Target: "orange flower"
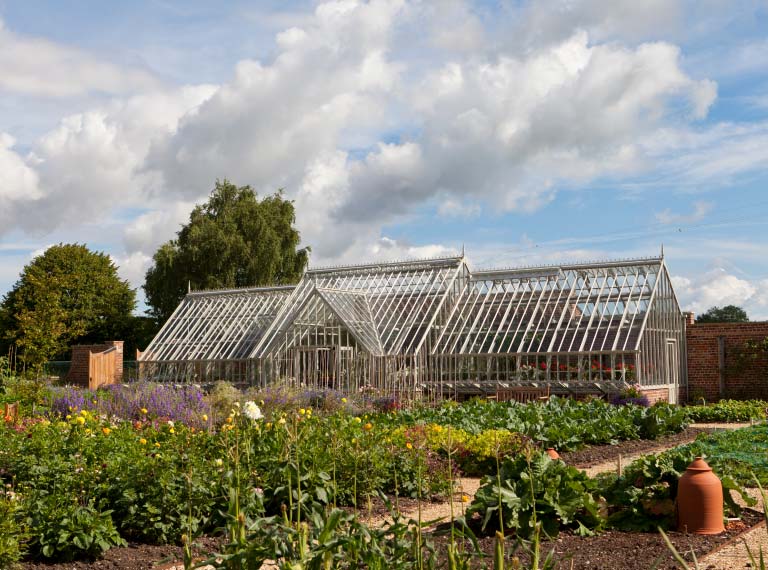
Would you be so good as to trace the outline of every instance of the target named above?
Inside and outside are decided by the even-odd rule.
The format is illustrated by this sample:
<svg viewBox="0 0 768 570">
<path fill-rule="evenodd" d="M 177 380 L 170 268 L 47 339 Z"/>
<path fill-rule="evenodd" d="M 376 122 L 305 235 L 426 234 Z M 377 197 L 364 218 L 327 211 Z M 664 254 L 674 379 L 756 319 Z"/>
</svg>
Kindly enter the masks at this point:
<svg viewBox="0 0 768 570">
<path fill-rule="evenodd" d="M 411 442 L 407 442 L 406 444 L 406 448 L 410 450 L 414 447 L 413 446 Z"/>
<path fill-rule="evenodd" d="M 373 425 L 369 422 L 367 422 L 363 427 L 366 431 L 370 431 L 373 427 Z"/>
<path fill-rule="evenodd" d="M 111 433 L 111 429 L 107 427 L 103 427 L 102 429 L 102 433 L 106 436 L 110 434 Z"/>
</svg>

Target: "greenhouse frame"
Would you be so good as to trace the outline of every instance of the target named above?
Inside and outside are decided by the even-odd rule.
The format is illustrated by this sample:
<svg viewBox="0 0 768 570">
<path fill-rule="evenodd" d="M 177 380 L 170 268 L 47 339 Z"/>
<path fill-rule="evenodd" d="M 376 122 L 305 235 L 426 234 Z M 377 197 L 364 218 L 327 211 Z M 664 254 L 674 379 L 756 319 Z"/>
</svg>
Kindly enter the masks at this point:
<svg viewBox="0 0 768 570">
<path fill-rule="evenodd" d="M 310 269 L 296 286 L 189 292 L 138 360 L 141 378 L 159 381 L 205 383 L 223 379 L 240 384 L 265 386 L 277 383 L 305 389 L 327 389 L 406 399 L 462 398 L 473 394 L 512 400 L 516 393 L 613 394 L 638 383 L 643 391 L 666 391 L 664 399 L 675 402 L 686 383 L 685 324 L 663 257 L 575 264 L 471 271 L 463 255 L 449 258 Z"/>
</svg>

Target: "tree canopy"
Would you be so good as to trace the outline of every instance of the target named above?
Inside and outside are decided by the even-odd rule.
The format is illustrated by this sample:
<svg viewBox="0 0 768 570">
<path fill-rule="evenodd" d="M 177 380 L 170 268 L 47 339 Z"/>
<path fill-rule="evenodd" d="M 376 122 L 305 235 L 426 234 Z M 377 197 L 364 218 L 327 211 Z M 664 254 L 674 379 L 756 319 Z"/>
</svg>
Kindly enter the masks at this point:
<svg viewBox="0 0 768 570">
<path fill-rule="evenodd" d="M 749 319 L 745 310 L 735 305 L 728 305 L 723 307 L 714 306 L 696 318 L 696 323 L 731 323 L 748 322 Z"/>
<path fill-rule="evenodd" d="M 72 343 L 97 341 L 120 338 L 136 302 L 136 293 L 127 282 L 119 278 L 116 267 L 108 255 L 90 250 L 83 244 L 60 244 L 51 247 L 24 267 L 19 279 L 4 297 L 0 306 L 0 328 L 3 344 L 15 344 L 19 360 L 28 367 L 37 368 L 55 356 L 64 354 Z"/>
<path fill-rule="evenodd" d="M 168 318 L 185 294 L 189 286 L 195 289 L 204 289 L 291 284 L 299 280 L 308 262 L 310 248 L 299 248 L 300 234 L 293 226 L 295 219 L 294 205 L 279 192 L 260 200 L 249 186 L 238 187 L 228 181 L 217 181 L 208 201 L 195 207 L 188 221 L 177 234 L 177 238 L 162 245 L 153 256 L 153 264 L 147 272 L 144 286 L 149 314 L 161 322 Z"/>
</svg>

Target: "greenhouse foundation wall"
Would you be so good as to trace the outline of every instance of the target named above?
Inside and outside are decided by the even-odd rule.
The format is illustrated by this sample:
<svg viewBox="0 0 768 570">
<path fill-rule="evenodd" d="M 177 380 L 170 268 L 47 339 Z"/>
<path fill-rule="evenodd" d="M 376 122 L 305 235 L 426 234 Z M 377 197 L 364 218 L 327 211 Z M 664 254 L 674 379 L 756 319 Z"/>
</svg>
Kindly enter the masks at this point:
<svg viewBox="0 0 768 570">
<path fill-rule="evenodd" d="M 640 391 L 648 398 L 650 405 L 654 404 L 658 402 L 669 402 L 669 388 L 657 388 L 653 389 L 642 390 Z"/>
</svg>

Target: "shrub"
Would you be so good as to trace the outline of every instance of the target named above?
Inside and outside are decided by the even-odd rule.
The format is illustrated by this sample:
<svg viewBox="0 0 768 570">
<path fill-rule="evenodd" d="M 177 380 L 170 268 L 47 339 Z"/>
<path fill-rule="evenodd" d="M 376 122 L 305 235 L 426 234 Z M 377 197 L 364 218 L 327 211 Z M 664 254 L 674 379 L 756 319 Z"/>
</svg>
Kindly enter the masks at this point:
<svg viewBox="0 0 768 570">
<path fill-rule="evenodd" d="M 766 418 L 768 407 L 768 401 L 760 400 L 748 400 L 744 401 L 734 400 L 722 400 L 714 404 L 689 406 L 685 407 L 686 414 L 689 420 L 695 422 L 734 422 L 756 420 Z"/>
</svg>

